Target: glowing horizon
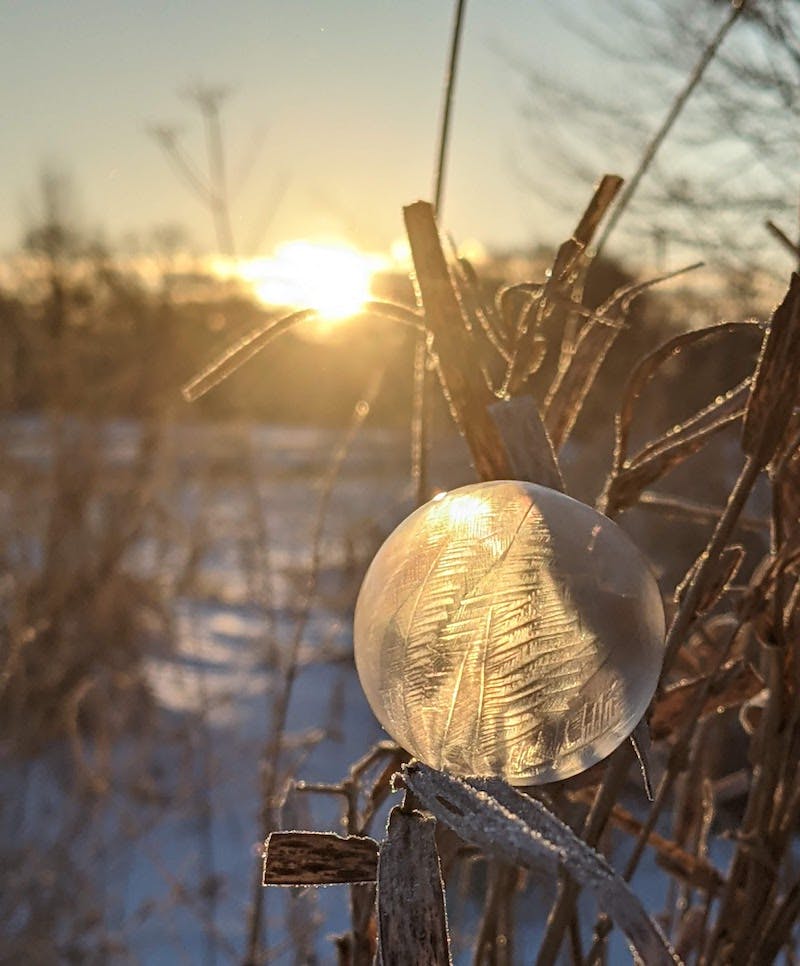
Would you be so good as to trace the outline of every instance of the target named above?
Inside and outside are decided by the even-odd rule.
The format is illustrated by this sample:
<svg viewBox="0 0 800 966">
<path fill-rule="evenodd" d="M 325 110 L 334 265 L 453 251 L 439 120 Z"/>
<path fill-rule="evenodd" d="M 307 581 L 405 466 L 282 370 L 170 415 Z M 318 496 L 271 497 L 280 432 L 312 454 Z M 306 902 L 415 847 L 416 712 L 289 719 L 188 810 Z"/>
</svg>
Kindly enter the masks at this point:
<svg viewBox="0 0 800 966">
<path fill-rule="evenodd" d="M 231 260 L 217 257 L 211 260 L 211 270 L 217 277 L 240 280 L 263 305 L 294 310 L 313 309 L 319 313 L 321 323 L 337 323 L 357 315 L 373 295 L 371 287 L 375 274 L 382 271 L 408 272 L 412 267 L 409 247 L 406 239 L 395 239 L 388 253 L 370 253 L 340 239 L 319 240 L 309 238 L 283 241 L 272 254 Z M 476 241 L 469 239 L 458 248 L 458 255 L 467 257 L 476 265 L 482 264 L 487 258 L 485 249 Z"/>
<path fill-rule="evenodd" d="M 215 261 L 213 270 L 217 275 L 241 280 L 262 304 L 296 310 L 313 309 L 319 313 L 321 322 L 328 324 L 337 323 L 357 315 L 372 296 L 371 285 L 375 272 L 391 267 L 390 257 L 366 253 L 343 241 L 321 241 L 299 239 L 281 243 L 272 255 L 227 262 Z"/>
</svg>

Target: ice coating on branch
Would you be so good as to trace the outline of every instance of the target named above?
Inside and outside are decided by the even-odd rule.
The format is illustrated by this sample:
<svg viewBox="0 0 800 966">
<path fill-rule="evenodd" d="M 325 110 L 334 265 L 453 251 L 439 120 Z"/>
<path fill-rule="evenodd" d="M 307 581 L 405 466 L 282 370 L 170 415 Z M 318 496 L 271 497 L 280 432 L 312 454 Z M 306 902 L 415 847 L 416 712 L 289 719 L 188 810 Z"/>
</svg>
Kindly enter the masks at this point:
<svg viewBox="0 0 800 966">
<path fill-rule="evenodd" d="M 525 482 L 503 481 L 471 485 L 440 495 L 403 521 L 377 552 L 361 588 L 355 612 L 355 660 L 362 686 L 376 717 L 397 742 L 428 765 L 460 775 L 497 775 L 518 786 L 568 778 L 605 757 L 629 735 L 649 705 L 661 670 L 665 626 L 662 602 L 656 582 L 641 554 L 619 527 L 595 510 L 556 491 Z"/>
</svg>

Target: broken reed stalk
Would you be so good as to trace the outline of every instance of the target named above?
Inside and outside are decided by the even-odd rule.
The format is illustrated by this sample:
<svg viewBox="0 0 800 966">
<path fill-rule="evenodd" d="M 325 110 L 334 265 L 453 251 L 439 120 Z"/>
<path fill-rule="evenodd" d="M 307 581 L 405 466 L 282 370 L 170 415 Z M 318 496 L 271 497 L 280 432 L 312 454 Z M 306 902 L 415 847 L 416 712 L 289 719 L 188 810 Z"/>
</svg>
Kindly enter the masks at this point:
<svg viewBox="0 0 800 966">
<path fill-rule="evenodd" d="M 444 966 L 451 961 L 441 868 L 435 842 L 436 820 L 406 807 L 395 806 L 389 816 L 386 838 L 381 844 L 378 857 L 378 885 L 377 896 L 379 947 L 379 960 L 383 966 Z"/>
<path fill-rule="evenodd" d="M 344 838 L 334 833 L 279 831 L 270 833 L 266 843 L 262 879 L 263 885 L 320 886 L 324 885 L 375 882 L 378 857 L 378 843 L 369 837 L 352 835 Z"/>
<path fill-rule="evenodd" d="M 513 348 L 501 392 L 515 394 L 521 391 L 532 370 L 536 337 L 540 335 L 543 326 L 557 313 L 563 315 L 563 334 L 557 371 L 563 374 L 573 361 L 575 328 L 579 318 L 576 311 L 580 305 L 580 297 L 574 301 L 573 294 L 581 295 L 583 280 L 588 262 L 588 250 L 598 226 L 622 187 L 623 181 L 618 175 L 605 174 L 600 180 L 572 236 L 560 246 L 544 286 L 517 322 Z"/>
<path fill-rule="evenodd" d="M 477 351 L 460 298 L 446 259 L 431 204 L 419 201 L 403 210 L 415 269 L 442 389 L 449 404 L 453 418 L 468 444 L 479 478 L 483 480 L 518 479 L 538 483 L 563 492 L 564 484 L 553 449 L 534 400 L 526 395 L 510 399 L 498 398 L 488 384 L 480 366 Z"/>
<path fill-rule="evenodd" d="M 444 255 L 438 233 L 433 208 L 430 204 L 420 201 L 403 209 L 418 284 L 424 305 L 426 323 L 433 337 L 441 384 L 450 405 L 452 414 L 467 442 L 481 479 L 509 479 L 512 473 L 510 461 L 498 429 L 488 415 L 487 406 L 496 399 L 485 382 L 470 342 L 465 338 L 465 322 Z"/>
<path fill-rule="evenodd" d="M 265 846 L 262 883 L 266 886 L 282 885 L 303 886 L 350 883 L 350 932 L 335 938 L 340 960 L 352 966 L 371 966 L 375 955 L 373 920 L 377 874 L 378 843 L 368 836 L 377 811 L 393 791 L 392 778 L 409 756 L 392 742 L 380 742 L 351 767 L 347 777 L 337 784 L 294 782 L 286 795 L 305 793 L 341 796 L 345 804 L 343 818 L 347 833 L 347 838 L 331 833 L 303 832 L 271 832 Z M 373 780 L 367 776 L 378 765 L 381 769 Z"/>
</svg>

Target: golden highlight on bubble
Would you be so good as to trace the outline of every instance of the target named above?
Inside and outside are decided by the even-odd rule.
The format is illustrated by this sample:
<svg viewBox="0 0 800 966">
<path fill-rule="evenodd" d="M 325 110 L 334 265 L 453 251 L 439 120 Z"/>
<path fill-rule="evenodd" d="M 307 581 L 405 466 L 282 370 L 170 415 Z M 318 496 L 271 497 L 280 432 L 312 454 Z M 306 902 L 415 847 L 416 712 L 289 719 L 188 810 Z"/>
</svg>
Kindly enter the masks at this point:
<svg viewBox="0 0 800 966">
<path fill-rule="evenodd" d="M 363 582 L 355 613 L 355 659 L 362 686 L 376 717 L 397 742 L 428 765 L 460 775 L 498 775 L 519 786 L 567 778 L 606 757 L 629 735 L 643 715 L 655 691 L 662 664 L 665 621 L 659 588 L 643 557 L 620 527 L 588 506 L 547 488 L 515 481 L 500 481 L 464 487 L 438 496 L 401 523 L 379 550 Z"/>
</svg>

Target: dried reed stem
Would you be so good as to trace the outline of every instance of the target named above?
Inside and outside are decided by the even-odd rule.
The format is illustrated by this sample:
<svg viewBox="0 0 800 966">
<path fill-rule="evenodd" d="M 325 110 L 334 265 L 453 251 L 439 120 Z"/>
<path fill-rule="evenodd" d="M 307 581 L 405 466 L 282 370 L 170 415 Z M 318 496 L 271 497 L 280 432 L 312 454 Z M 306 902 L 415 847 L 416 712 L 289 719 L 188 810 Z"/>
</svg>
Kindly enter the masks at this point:
<svg viewBox="0 0 800 966">
<path fill-rule="evenodd" d="M 428 370 L 428 352 L 427 339 L 423 335 L 417 339 L 414 359 L 412 417 L 411 427 L 412 439 L 411 449 L 412 473 L 417 505 L 422 505 L 428 498 L 429 483 L 428 476 L 428 453 L 432 402 L 431 376 Z M 455 11 L 447 72 L 445 76 L 445 88 L 439 132 L 434 181 L 434 209 L 438 215 L 442 212 L 453 104 L 466 0 L 456 0 Z"/>
<path fill-rule="evenodd" d="M 747 0 L 733 0 L 730 12 L 713 37 L 706 46 L 688 78 L 686 84 L 674 100 L 661 125 L 645 149 L 636 170 L 624 189 L 614 210 L 597 244 L 596 255 L 601 253 L 639 186 L 664 141 L 700 82 L 707 68 L 714 58 L 728 33 L 744 11 Z"/>
</svg>

